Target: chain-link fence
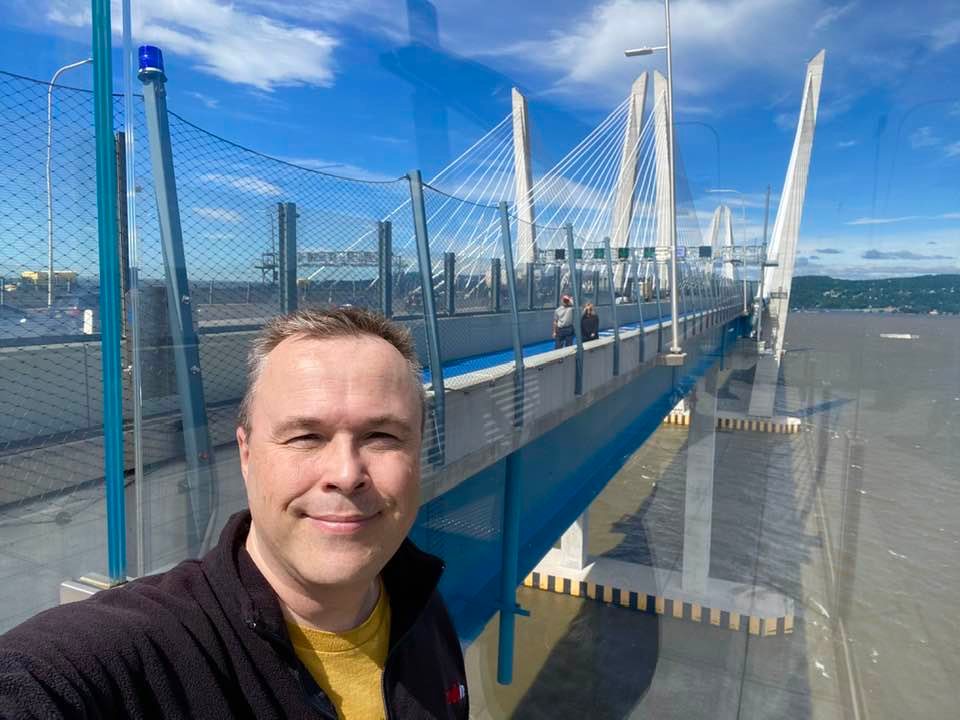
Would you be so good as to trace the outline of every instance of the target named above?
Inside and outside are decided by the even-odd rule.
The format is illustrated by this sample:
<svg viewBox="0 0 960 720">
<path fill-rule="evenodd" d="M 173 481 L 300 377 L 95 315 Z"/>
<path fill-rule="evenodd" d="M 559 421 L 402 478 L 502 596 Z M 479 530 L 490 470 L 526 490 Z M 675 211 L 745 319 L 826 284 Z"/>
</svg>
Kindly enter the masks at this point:
<svg viewBox="0 0 960 720">
<path fill-rule="evenodd" d="M 251 337 L 271 316 L 298 307 L 356 306 L 375 309 L 404 323 L 411 329 L 433 397 L 424 446 L 424 463 L 435 468 L 446 444 L 443 393 L 433 369 L 441 370 L 446 380 L 468 375 L 495 380 L 512 371 L 516 351 L 525 359 L 554 349 L 553 312 L 565 294 L 600 309 L 600 331 L 608 334 L 614 322 L 612 302 L 632 305 L 615 320 L 619 324 L 664 315 L 639 256 L 608 257 L 609 247 L 575 236 L 571 257 L 566 226 L 527 225 L 499 206 L 469 202 L 407 177 L 384 181 L 352 180 L 301 167 L 231 143 L 169 112 L 169 143 L 176 175 L 166 187 L 177 193 L 183 262 L 178 266 L 161 236 L 154 167 L 158 148 L 148 146 L 143 102 L 135 98 L 135 116 L 125 123 L 122 98 L 115 98 L 115 128 L 132 127 L 136 155 L 129 158 L 123 133 L 116 136 L 118 223 L 123 291 L 124 441 L 130 518 L 131 574 L 160 569 L 201 550 L 232 510 L 242 507 L 246 498 L 234 451 L 235 414 L 245 386 L 245 357 Z M 48 594 L 0 619 L 0 627 L 55 601 L 56 582 L 71 575 L 104 569 L 103 451 L 98 248 L 92 93 L 0 73 L 0 149 L 6 161 L 0 172 L 4 211 L 0 216 L 0 389 L 7 410 L 0 419 L 0 535 L 27 548 L 51 523 L 62 545 L 40 569 Z M 195 391 L 184 391 L 190 379 L 177 375 L 177 357 L 192 342 L 197 352 Z M 683 308 L 704 302 L 703 279 L 683 284 Z M 198 485 L 196 461 L 184 448 L 198 447 L 213 477 Z M 167 297 L 175 273 L 182 273 L 187 291 L 180 297 Z M 135 199 L 135 237 L 124 222 L 128 195 Z M 492 442 L 511 430 L 503 424 L 482 429 Z M 516 400 L 506 384 L 495 402 L 507 406 Z M 426 288 L 420 263 L 426 249 L 431 259 Z M 424 234 L 415 228 L 421 190 Z M 197 406 L 200 423 L 190 420 L 189 402 Z M 32 567 L 19 565 L 13 574 L 26 577 Z M 132 166 L 133 187 L 127 187 L 126 165 Z M 431 335 L 438 350 L 431 364 Z M 512 259 L 505 255 L 506 232 Z"/>
</svg>

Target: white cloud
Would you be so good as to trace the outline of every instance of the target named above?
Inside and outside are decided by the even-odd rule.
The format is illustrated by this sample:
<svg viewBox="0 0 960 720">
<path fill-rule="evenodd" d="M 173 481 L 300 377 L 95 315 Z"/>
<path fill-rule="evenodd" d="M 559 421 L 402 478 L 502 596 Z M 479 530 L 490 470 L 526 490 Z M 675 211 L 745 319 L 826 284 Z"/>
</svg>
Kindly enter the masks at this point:
<svg viewBox="0 0 960 720">
<path fill-rule="evenodd" d="M 791 131 L 796 129 L 797 119 L 797 115 L 789 113 L 779 113 L 774 116 L 774 124 L 780 129 L 784 131 Z"/>
<path fill-rule="evenodd" d="M 960 42 L 960 19 L 956 19 L 935 28 L 931 34 L 931 48 L 935 51 L 942 51 Z"/>
<path fill-rule="evenodd" d="M 934 134 L 931 126 L 922 126 L 912 133 L 909 138 L 911 146 L 915 149 L 926 147 L 932 147 L 940 144 L 942 139 Z"/>
<path fill-rule="evenodd" d="M 893 217 L 863 217 L 844 223 L 847 225 L 855 226 L 860 225 L 877 225 L 916 221 L 935 220 L 960 220 L 960 213 L 954 212 L 948 212 L 935 215 L 916 215 Z"/>
<path fill-rule="evenodd" d="M 798 47 L 790 52 L 784 52 L 784 45 L 769 41 L 771 37 L 795 36 L 798 27 L 810 27 L 819 3 L 802 0 L 731 0 L 720 6 L 707 0 L 689 0 L 671 7 L 675 95 L 685 98 L 709 96 L 748 72 L 755 75 L 758 67 L 766 71 L 787 71 L 799 85 L 802 78 L 802 60 L 820 48 Z M 559 73 L 561 77 L 553 90 L 573 95 L 605 93 L 610 98 L 620 96 L 640 70 L 662 65 L 662 53 L 650 60 L 642 58 L 625 59 L 622 53 L 625 48 L 663 44 L 664 20 L 662 3 L 645 0 L 605 0 L 578 16 L 557 13 L 555 28 L 543 38 L 508 40 L 500 45 L 476 48 L 474 55 L 518 57 Z"/>
<path fill-rule="evenodd" d="M 960 156 L 960 141 L 956 141 L 946 146 L 945 151 L 946 157 L 950 158 Z"/>
<path fill-rule="evenodd" d="M 219 100 L 199 92 L 190 91 L 185 94 L 193 98 L 209 109 L 217 109 L 219 105 Z"/>
<path fill-rule="evenodd" d="M 192 207 L 194 213 L 201 217 L 208 219 L 222 222 L 235 223 L 241 222 L 243 216 L 236 211 L 224 208 L 210 207 Z"/>
<path fill-rule="evenodd" d="M 334 78 L 333 51 L 339 43 L 328 31 L 274 19 L 239 3 L 228 3 L 215 0 L 157 0 L 150 3 L 136 3 L 133 15 L 133 35 L 137 43 L 156 44 L 166 51 L 190 58 L 197 69 L 230 82 L 249 85 L 268 91 L 280 86 L 301 85 L 330 86 Z M 84 0 L 51 0 L 45 17 L 53 23 L 75 27 L 86 27 L 91 25 L 89 3 Z M 122 27 L 119 3 L 112 3 L 114 34 L 119 34 Z"/>
<path fill-rule="evenodd" d="M 856 0 L 841 6 L 828 7 L 817 19 L 813 25 L 813 30 L 823 30 L 831 24 L 849 14 L 857 5 Z"/>
<path fill-rule="evenodd" d="M 816 272 L 839 277 L 884 277 L 957 272 L 960 268 L 960 259 L 954 258 L 932 262 L 919 258 L 900 257 L 900 263 L 891 263 L 889 257 L 893 254 L 902 253 L 905 248 L 917 249 L 932 245 L 936 245 L 937 254 L 955 255 L 954 250 L 957 246 L 956 230 L 951 228 L 940 228 L 933 230 L 919 230 L 909 226 L 901 228 L 892 226 L 878 228 L 870 241 L 866 241 L 862 235 L 847 234 L 822 236 L 806 240 L 805 246 L 817 246 L 815 252 L 820 256 L 815 268 Z M 844 254 L 825 254 L 824 249 L 843 248 Z M 804 274 L 809 274 L 813 268 L 805 268 Z M 852 263 L 850 258 L 857 258 Z M 916 251 L 916 255 L 924 254 Z"/>
<path fill-rule="evenodd" d="M 858 144 L 858 140 L 854 139 L 839 141 L 836 143 L 836 147 L 841 149 L 845 149 L 854 146 Z"/>
<path fill-rule="evenodd" d="M 209 173 L 198 176 L 201 181 L 217 184 L 253 194 L 270 197 L 282 196 L 283 192 L 280 187 L 255 176 L 241 176 L 213 173 Z"/>
<path fill-rule="evenodd" d="M 357 180 L 378 181 L 398 180 L 402 173 L 398 172 L 395 176 L 370 170 L 353 164 L 337 162 L 320 158 L 286 157 L 280 157 L 283 161 L 300 167 Z"/>
</svg>

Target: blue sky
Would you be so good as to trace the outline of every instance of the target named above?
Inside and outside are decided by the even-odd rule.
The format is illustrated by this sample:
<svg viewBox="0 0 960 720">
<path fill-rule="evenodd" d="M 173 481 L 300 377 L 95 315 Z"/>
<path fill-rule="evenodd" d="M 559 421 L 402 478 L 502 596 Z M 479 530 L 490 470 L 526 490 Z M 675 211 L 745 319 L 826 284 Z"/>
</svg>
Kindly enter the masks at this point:
<svg viewBox="0 0 960 720">
<path fill-rule="evenodd" d="M 509 112 L 509 87 L 519 85 L 529 96 L 535 159 L 540 167 L 550 167 L 624 97 L 638 71 L 664 67 L 660 57 L 625 59 L 623 48 L 663 42 L 662 4 L 642 1 L 522 3 L 492 0 L 437 3 L 372 0 L 314 0 L 305 6 L 281 1 L 133 0 L 136 41 L 160 45 L 166 54 L 170 108 L 202 127 L 266 153 L 314 167 L 337 164 L 333 172 L 372 178 L 395 177 L 417 166 L 429 177 Z M 762 232 L 763 193 L 769 183 L 775 198 L 782 184 L 798 112 L 805 62 L 821 48 L 828 50 L 797 271 L 856 277 L 960 271 L 960 18 L 950 3 L 793 0 L 674 0 L 673 7 L 675 94 L 679 141 L 694 200 L 705 226 L 719 197 L 708 188 L 736 188 L 744 195 L 726 194 L 738 222 L 743 198 L 748 239 Z M 0 39 L 0 70 L 47 79 L 58 66 L 89 54 L 89 3 L 84 0 L 5 0 Z M 73 71 L 65 82 L 90 86 L 89 68 Z M 119 48 L 119 5 L 115 4 L 115 40 Z M 121 88 L 118 52 L 115 58 L 116 88 Z"/>
</svg>

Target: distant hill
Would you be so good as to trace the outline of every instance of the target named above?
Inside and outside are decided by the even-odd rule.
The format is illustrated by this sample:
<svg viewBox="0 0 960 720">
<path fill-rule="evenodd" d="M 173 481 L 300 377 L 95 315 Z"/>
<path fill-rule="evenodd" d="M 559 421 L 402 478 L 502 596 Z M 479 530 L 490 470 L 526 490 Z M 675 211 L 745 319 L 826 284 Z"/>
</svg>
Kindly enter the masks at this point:
<svg viewBox="0 0 960 720">
<path fill-rule="evenodd" d="M 791 309 L 822 309 L 883 310 L 910 313 L 927 313 L 934 311 L 941 313 L 960 313 L 960 274 L 942 274 L 902 278 L 862 280 L 844 280 L 823 276 L 798 276 L 793 279 L 790 301 Z"/>
</svg>

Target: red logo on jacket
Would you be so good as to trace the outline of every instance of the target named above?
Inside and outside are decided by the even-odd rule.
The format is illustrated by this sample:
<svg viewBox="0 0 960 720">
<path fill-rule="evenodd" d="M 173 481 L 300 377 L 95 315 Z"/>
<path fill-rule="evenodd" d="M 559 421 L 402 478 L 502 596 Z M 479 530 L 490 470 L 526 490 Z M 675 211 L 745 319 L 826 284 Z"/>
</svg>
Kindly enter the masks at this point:
<svg viewBox="0 0 960 720">
<path fill-rule="evenodd" d="M 461 683 L 455 683 L 446 691 L 445 695 L 446 701 L 448 705 L 453 705 L 463 701 L 466 697 L 466 687 Z"/>
</svg>

